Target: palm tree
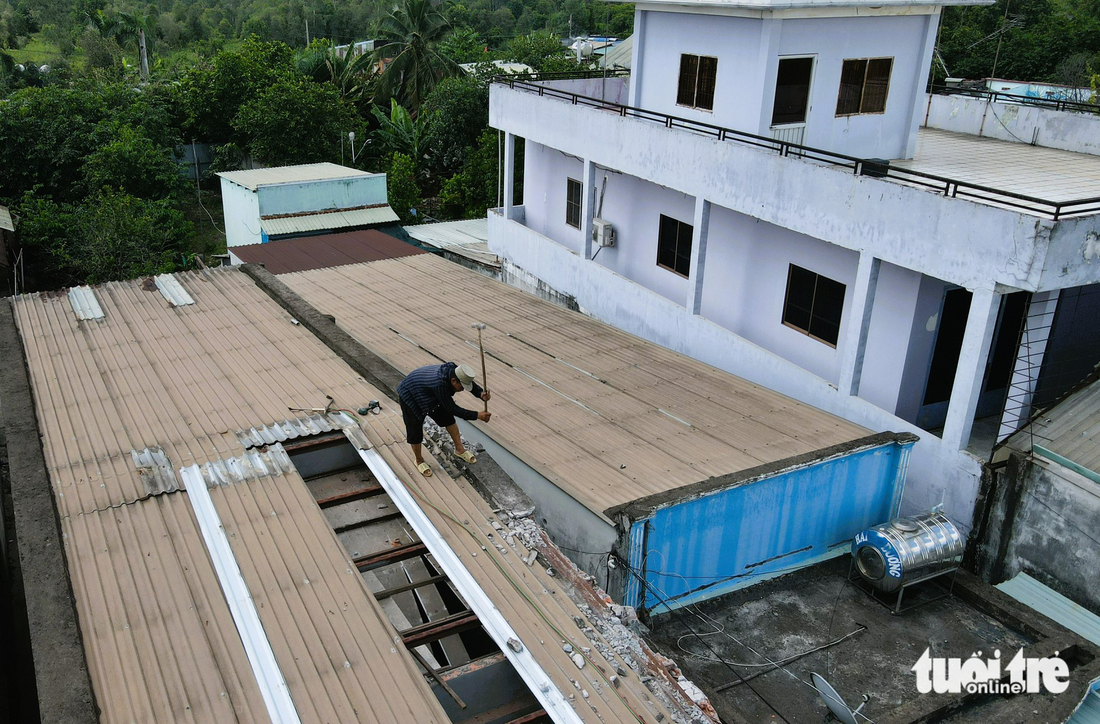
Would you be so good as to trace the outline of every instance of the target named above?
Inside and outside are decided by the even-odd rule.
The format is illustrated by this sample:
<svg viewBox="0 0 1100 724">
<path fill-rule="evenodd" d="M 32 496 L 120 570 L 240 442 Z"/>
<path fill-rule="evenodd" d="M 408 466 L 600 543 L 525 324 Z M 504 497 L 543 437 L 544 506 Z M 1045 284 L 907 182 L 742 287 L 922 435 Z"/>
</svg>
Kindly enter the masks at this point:
<svg viewBox="0 0 1100 724">
<path fill-rule="evenodd" d="M 342 98 L 355 103 L 365 97 L 374 67 L 374 62 L 371 55 L 354 52 L 354 46 L 341 55 L 334 47 L 317 48 L 312 46 L 298 56 L 298 68 L 305 76 L 318 83 L 331 82 L 338 90 Z"/>
<path fill-rule="evenodd" d="M 451 32 L 451 26 L 440 10 L 441 4 L 433 0 L 401 0 L 401 4 L 383 20 L 379 34 L 382 45 L 376 48 L 374 59 L 384 64 L 374 96 L 374 102 L 382 104 L 396 97 L 415 116 L 422 101 L 441 79 L 458 74 L 459 68 L 454 61 L 439 51 L 440 42 Z"/>
</svg>

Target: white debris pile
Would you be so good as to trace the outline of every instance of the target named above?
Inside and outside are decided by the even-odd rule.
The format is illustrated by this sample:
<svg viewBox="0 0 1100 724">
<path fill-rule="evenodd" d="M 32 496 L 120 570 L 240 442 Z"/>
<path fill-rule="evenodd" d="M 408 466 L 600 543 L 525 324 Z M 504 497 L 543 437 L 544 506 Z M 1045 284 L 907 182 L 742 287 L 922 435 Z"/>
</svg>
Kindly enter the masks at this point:
<svg viewBox="0 0 1100 724">
<path fill-rule="evenodd" d="M 425 445 L 447 473 L 453 477 L 458 477 L 463 474 L 458 461 L 454 456 L 454 445 L 450 435 L 445 428 L 440 427 L 429 417 L 425 419 L 424 426 Z M 464 447 L 476 455 L 484 451 L 480 445 L 472 445 L 465 437 L 460 435 Z"/>
<path fill-rule="evenodd" d="M 583 616 L 574 616 L 574 622 L 590 646 L 584 646 L 576 642 L 562 642 L 562 646 L 580 670 L 585 660 L 576 650 L 587 654 L 593 647 L 616 668 L 608 678 L 616 688 L 622 679 L 635 675 L 673 715 L 672 720 L 678 724 L 713 724 L 718 721 L 717 715 L 703 693 L 693 684 L 683 677 L 673 661 L 645 648 L 640 636 L 631 626 L 639 626 L 637 616 L 633 607 L 614 604 L 609 597 L 596 583 L 594 578 L 578 568 L 561 554 L 552 557 L 545 554 L 547 543 L 538 524 L 528 517 L 508 519 L 508 525 L 496 530 L 514 547 L 516 538 L 530 553 L 538 553 L 543 565 L 549 560 L 564 560 L 572 569 L 557 576 L 564 590 L 577 606 Z M 571 581 L 585 581 L 603 604 L 596 611 L 576 589 Z M 680 691 L 659 676 L 652 676 L 649 668 L 655 660 L 665 669 L 671 680 L 676 681 Z M 528 555 L 528 566 L 534 563 L 533 556 Z M 546 572 L 555 575 L 553 568 L 548 567 Z M 672 698 L 678 699 L 679 707 L 672 703 Z M 687 718 L 677 712 L 688 712 Z"/>
</svg>

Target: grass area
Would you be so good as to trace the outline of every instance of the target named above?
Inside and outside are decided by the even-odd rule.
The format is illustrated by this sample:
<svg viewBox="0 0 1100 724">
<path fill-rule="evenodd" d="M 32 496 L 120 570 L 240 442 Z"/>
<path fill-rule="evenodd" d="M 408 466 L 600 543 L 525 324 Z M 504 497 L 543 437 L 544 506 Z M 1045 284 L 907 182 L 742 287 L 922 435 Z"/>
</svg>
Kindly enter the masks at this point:
<svg viewBox="0 0 1100 724">
<path fill-rule="evenodd" d="M 22 49 L 9 49 L 4 51 L 14 58 L 17 63 L 34 62 L 38 64 L 49 63 L 54 63 L 65 58 L 56 45 L 43 39 L 39 34 L 34 34 Z"/>
</svg>

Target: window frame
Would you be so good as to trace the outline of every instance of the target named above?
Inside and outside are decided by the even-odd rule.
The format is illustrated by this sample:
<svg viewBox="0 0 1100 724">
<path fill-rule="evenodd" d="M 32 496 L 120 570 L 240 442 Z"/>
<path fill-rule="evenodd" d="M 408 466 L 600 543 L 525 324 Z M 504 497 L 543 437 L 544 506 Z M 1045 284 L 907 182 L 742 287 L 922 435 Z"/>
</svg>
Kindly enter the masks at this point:
<svg viewBox="0 0 1100 724">
<path fill-rule="evenodd" d="M 713 113 L 717 84 L 717 73 L 718 57 L 681 52 L 677 78 L 676 101 L 677 106 L 706 112 Z M 713 76 L 710 80 L 709 97 L 709 106 L 699 105 L 700 95 L 700 81 L 703 60 L 713 61 Z M 686 58 L 695 58 L 694 76 L 692 80 L 692 103 L 681 102 L 681 96 L 683 95 L 684 65 Z"/>
<path fill-rule="evenodd" d="M 847 295 L 847 285 L 832 278 L 793 263 L 789 263 L 788 273 L 781 319 L 782 325 L 832 348 L 837 349 L 844 316 L 843 306 Z M 819 281 L 823 279 L 842 288 L 836 324 L 837 338 L 834 342 L 823 338 L 810 331 L 813 326 L 814 314 L 817 302 Z M 813 275 L 814 286 L 811 295 L 811 301 L 806 328 L 799 326 L 794 322 L 788 321 L 788 310 L 791 298 L 791 289 L 796 269 L 800 271 Z"/>
<path fill-rule="evenodd" d="M 772 115 L 770 121 L 769 128 L 778 128 L 806 124 L 813 105 L 813 87 L 817 66 L 817 54 L 799 54 L 779 56 L 776 68 L 776 82 L 773 92 Z M 809 59 L 811 64 L 806 96 L 806 105 L 803 120 L 779 123 L 775 123 L 775 104 L 778 97 L 779 66 L 785 61 Z"/>
<path fill-rule="evenodd" d="M 583 184 L 579 181 L 573 178 L 567 177 L 566 204 L 566 217 L 565 221 L 567 225 L 578 230 L 581 229 L 581 224 L 583 212 Z M 575 204 L 575 211 L 576 223 L 571 223 L 571 210 Z M 575 184 L 577 191 L 577 199 L 575 203 L 572 198 L 572 192 Z"/>
<path fill-rule="evenodd" d="M 885 114 L 888 102 L 890 88 L 892 83 L 894 56 L 877 56 L 879 57 L 855 58 L 843 59 L 839 84 L 835 117 L 844 118 L 860 115 L 881 115 Z M 867 99 L 868 74 L 874 61 L 889 61 L 889 67 L 882 96 L 882 110 L 864 110 L 864 105 Z M 859 88 L 859 101 L 857 110 L 850 112 L 840 112 L 845 88 L 843 81 L 844 75 L 844 66 L 849 63 L 857 63 L 857 61 L 864 64 L 862 77 Z"/>
<path fill-rule="evenodd" d="M 659 214 L 659 221 L 657 247 L 657 257 L 656 266 L 671 272 L 686 279 L 690 278 L 691 255 L 694 231 L 693 225 L 682 221 L 666 214 Z M 675 245 L 671 252 L 674 266 L 669 266 L 661 261 L 663 255 L 662 250 L 663 236 L 662 231 L 667 221 L 675 224 Z M 687 270 L 683 272 L 675 267 L 676 261 L 680 256 L 679 252 L 683 237 L 681 230 L 687 228 L 686 244 Z"/>
</svg>

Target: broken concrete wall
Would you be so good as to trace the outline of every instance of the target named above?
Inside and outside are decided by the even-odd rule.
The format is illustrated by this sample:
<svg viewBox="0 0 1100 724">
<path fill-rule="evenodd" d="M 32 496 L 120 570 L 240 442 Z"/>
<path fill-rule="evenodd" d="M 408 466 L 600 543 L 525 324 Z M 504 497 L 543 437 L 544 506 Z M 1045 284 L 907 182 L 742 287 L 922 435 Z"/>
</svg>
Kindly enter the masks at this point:
<svg viewBox="0 0 1100 724">
<path fill-rule="evenodd" d="M 1014 450 L 1004 466 L 995 470 L 987 469 L 983 481 L 986 491 L 980 525 L 971 543 L 970 564 L 979 576 L 995 585 L 1024 572 L 1096 613 L 1100 613 L 1100 590 L 1096 585 L 1096 572 L 1100 567 L 1100 485 L 1055 463 Z"/>
</svg>

